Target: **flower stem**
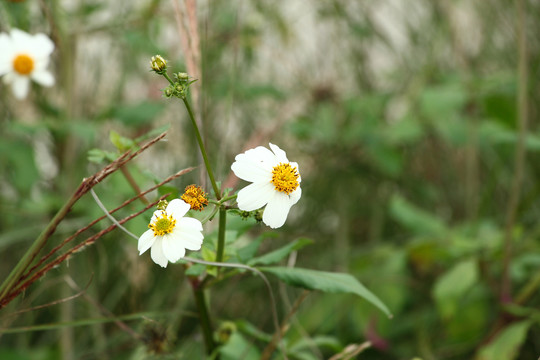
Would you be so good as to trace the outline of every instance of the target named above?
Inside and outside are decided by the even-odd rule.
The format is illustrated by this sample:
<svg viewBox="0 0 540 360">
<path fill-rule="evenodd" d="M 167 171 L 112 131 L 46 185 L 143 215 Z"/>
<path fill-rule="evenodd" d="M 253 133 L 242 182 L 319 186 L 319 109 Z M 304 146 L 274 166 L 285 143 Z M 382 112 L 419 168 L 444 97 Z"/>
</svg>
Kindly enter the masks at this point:
<svg viewBox="0 0 540 360">
<path fill-rule="evenodd" d="M 142 196 L 141 194 L 142 192 L 140 188 L 128 169 L 127 164 L 123 166 L 120 169 L 122 173 L 130 185 L 138 196 L 142 203 L 143 202 L 146 206 L 150 203 L 143 194 Z"/>
<path fill-rule="evenodd" d="M 202 138 L 196 122 L 193 112 L 189 103 L 186 99 L 182 99 L 185 105 L 192 123 L 195 133 L 202 155 L 208 175 L 210 179 L 217 200 L 221 200 L 221 193 L 218 187 L 214 177 L 212 169 L 209 162 L 208 158 Z"/>
<path fill-rule="evenodd" d="M 219 218 L 218 239 L 216 257 L 216 262 L 222 262 L 223 258 L 224 247 L 225 241 L 226 217 L 226 209 L 222 206 L 219 210 Z"/>
<path fill-rule="evenodd" d="M 204 288 L 198 285 L 198 279 L 193 279 L 191 283 L 193 289 L 195 300 L 199 315 L 199 319 L 201 326 L 207 354 L 212 354 L 216 346 L 213 338 L 212 327 L 208 311 L 205 297 Z"/>
</svg>

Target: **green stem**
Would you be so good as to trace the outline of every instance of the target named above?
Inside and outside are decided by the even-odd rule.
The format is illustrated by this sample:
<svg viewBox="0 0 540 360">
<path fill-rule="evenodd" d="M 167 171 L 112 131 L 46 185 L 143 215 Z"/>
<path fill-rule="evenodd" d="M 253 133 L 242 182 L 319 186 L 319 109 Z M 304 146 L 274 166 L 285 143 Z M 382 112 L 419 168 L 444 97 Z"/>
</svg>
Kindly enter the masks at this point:
<svg viewBox="0 0 540 360">
<path fill-rule="evenodd" d="M 201 325 L 202 330 L 207 354 L 211 355 L 216 347 L 213 337 L 212 327 L 207 307 L 205 296 L 204 289 L 196 284 L 192 281 L 192 286 L 194 294 L 196 305 L 198 309 L 199 316 L 199 320 Z"/>
<path fill-rule="evenodd" d="M 208 174 L 214 191 L 216 196 L 217 200 L 221 200 L 221 193 L 218 187 L 214 177 L 212 169 L 209 162 L 208 158 L 203 141 L 196 122 L 193 112 L 189 103 L 186 99 L 182 99 L 185 105 L 194 128 L 195 133 L 202 155 L 205 165 Z"/>
<path fill-rule="evenodd" d="M 224 207 L 220 207 L 219 212 L 219 221 L 218 236 L 218 240 L 216 258 L 216 262 L 222 262 L 225 242 L 226 217 L 226 210 Z"/>
</svg>

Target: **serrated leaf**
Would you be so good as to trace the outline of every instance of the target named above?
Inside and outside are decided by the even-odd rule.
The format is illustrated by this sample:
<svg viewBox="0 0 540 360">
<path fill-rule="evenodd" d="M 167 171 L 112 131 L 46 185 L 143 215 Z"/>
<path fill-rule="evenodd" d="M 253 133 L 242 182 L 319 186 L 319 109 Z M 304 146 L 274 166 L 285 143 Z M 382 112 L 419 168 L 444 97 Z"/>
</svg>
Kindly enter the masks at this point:
<svg viewBox="0 0 540 360">
<path fill-rule="evenodd" d="M 525 340 L 528 331 L 532 321 L 526 320 L 510 325 L 499 333 L 492 342 L 480 349 L 480 350 L 475 360 L 511 360 L 516 359 L 521 345 Z"/>
<path fill-rule="evenodd" d="M 305 238 L 300 238 L 278 249 L 263 255 L 259 257 L 254 258 L 247 264 L 251 266 L 260 265 L 267 265 L 276 263 L 280 261 L 288 255 L 293 251 L 300 249 L 309 244 L 313 243 L 313 241 L 309 239 Z"/>
<path fill-rule="evenodd" d="M 332 293 L 347 293 L 356 294 L 374 305 L 388 316 L 393 317 L 386 305 L 380 299 L 361 284 L 356 278 L 349 274 L 343 273 L 337 273 L 298 268 L 278 267 L 262 267 L 260 270 L 274 275 L 284 282 L 292 286 Z"/>
</svg>

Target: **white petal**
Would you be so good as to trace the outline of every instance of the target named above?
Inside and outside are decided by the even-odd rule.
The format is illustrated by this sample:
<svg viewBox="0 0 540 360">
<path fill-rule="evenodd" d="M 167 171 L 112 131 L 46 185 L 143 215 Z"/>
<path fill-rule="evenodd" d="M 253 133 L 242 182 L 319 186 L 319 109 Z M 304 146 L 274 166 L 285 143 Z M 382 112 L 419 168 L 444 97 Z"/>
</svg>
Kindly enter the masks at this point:
<svg viewBox="0 0 540 360">
<path fill-rule="evenodd" d="M 19 99 L 23 99 L 27 96 L 29 88 L 30 80 L 28 77 L 24 76 L 15 76 L 13 79 L 12 86 L 13 92 L 16 98 Z"/>
<path fill-rule="evenodd" d="M 199 220 L 194 218 L 185 217 L 177 220 L 177 224 L 176 228 L 185 229 L 191 231 L 196 231 L 201 232 L 203 229 L 202 224 Z"/>
<path fill-rule="evenodd" d="M 262 162 L 266 166 L 274 167 L 278 162 L 278 161 L 275 155 L 268 149 L 262 146 L 255 147 L 257 148 L 247 150 L 244 154 L 245 156 L 254 162 Z"/>
<path fill-rule="evenodd" d="M 296 204 L 299 200 L 301 196 L 302 191 L 300 187 L 298 187 L 295 191 L 290 194 L 289 193 L 289 197 L 292 203 L 292 205 Z"/>
<path fill-rule="evenodd" d="M 34 35 L 32 40 L 33 44 L 32 52 L 35 56 L 39 58 L 44 57 L 48 57 L 54 50 L 54 44 L 49 37 L 42 33 L 37 33 L 39 34 Z"/>
<path fill-rule="evenodd" d="M 244 180 L 252 182 L 256 182 L 271 181 L 272 172 L 271 174 L 272 167 L 260 161 L 254 161 L 249 157 L 245 154 L 240 154 L 236 156 L 236 160 L 231 166 L 232 171 L 234 172 L 236 176 Z"/>
<path fill-rule="evenodd" d="M 200 232 L 196 232 L 180 228 L 172 233 L 179 237 L 181 241 L 182 246 L 186 249 L 195 251 L 200 250 L 203 242 L 203 236 Z"/>
<path fill-rule="evenodd" d="M 43 86 L 48 87 L 53 86 L 55 82 L 55 80 L 53 76 L 49 71 L 43 70 L 41 71 L 36 71 L 32 72 L 31 77 L 31 78 L 39 84 Z"/>
<path fill-rule="evenodd" d="M 183 217 L 189 210 L 190 209 L 190 205 L 180 199 L 173 199 L 168 205 L 166 209 L 167 215 L 171 215 L 177 220 Z"/>
<path fill-rule="evenodd" d="M 274 197 L 270 200 L 265 208 L 263 216 L 263 222 L 272 228 L 279 228 L 284 224 L 290 209 L 293 204 L 291 200 L 287 194 L 279 192 L 275 192 Z"/>
<path fill-rule="evenodd" d="M 272 183 L 268 182 L 262 183 L 254 183 L 244 188 L 238 192 L 237 200 L 238 206 L 241 210 L 250 211 L 258 209 L 264 206 L 273 196 L 276 192 Z"/>
<path fill-rule="evenodd" d="M 287 158 L 285 151 L 281 150 L 278 146 L 271 143 L 269 143 L 271 149 L 274 153 L 280 163 L 288 163 L 289 161 Z"/>
<path fill-rule="evenodd" d="M 156 240 L 151 248 L 151 257 L 154 262 L 159 265 L 163 267 L 167 267 L 168 261 L 164 254 L 163 249 L 163 240 L 161 236 L 160 237 L 156 237 Z"/>
<path fill-rule="evenodd" d="M 139 255 L 143 254 L 146 251 L 153 245 L 155 241 L 155 237 L 153 231 L 150 229 L 143 233 L 139 239 L 138 244 Z"/>
<path fill-rule="evenodd" d="M 17 29 L 12 29 L 10 32 L 10 37 L 13 45 L 17 52 L 18 51 L 23 51 L 27 50 L 32 49 L 33 45 L 33 37 L 29 34 L 21 30 Z"/>
<path fill-rule="evenodd" d="M 163 246 L 162 246 L 165 257 L 171 262 L 173 263 L 177 261 L 185 255 L 185 249 L 180 238 L 175 234 L 171 233 L 163 237 Z"/>
</svg>

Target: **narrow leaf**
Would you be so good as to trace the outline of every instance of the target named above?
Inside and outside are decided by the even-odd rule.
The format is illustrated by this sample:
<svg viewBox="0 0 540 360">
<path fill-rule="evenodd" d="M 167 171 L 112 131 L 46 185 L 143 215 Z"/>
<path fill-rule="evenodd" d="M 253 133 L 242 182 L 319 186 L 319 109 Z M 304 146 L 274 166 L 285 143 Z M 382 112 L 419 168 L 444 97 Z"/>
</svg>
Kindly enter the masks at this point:
<svg viewBox="0 0 540 360">
<path fill-rule="evenodd" d="M 363 298 L 377 307 L 389 317 L 393 317 L 386 305 L 375 295 L 366 288 L 355 278 L 351 274 L 327 272 L 308 269 L 280 267 L 262 267 L 260 270 L 274 275 L 284 282 L 292 286 L 332 293 L 350 293 L 355 294 Z"/>
</svg>

